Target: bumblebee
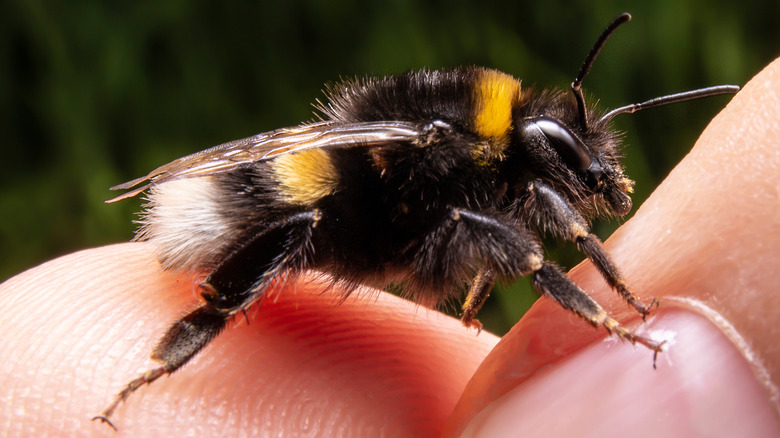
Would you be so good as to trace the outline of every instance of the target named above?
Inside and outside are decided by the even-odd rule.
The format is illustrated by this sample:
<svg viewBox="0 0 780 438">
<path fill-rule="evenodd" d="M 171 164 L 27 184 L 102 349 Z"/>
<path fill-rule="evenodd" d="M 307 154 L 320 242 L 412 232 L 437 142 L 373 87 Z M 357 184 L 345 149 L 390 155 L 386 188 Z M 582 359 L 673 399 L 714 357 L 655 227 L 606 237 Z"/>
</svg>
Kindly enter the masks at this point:
<svg viewBox="0 0 780 438">
<path fill-rule="evenodd" d="M 180 368 L 221 332 L 232 318 L 263 298 L 274 280 L 293 280 L 305 271 L 316 271 L 351 290 L 362 284 L 381 287 L 397 283 L 416 302 L 431 306 L 459 295 L 469 284 L 461 319 L 466 327 L 481 328 L 475 316 L 496 281 L 531 275 L 534 288 L 596 327 L 600 326 L 624 340 L 646 346 L 657 354 L 663 343 L 626 330 L 555 264 L 544 259 L 540 236 L 545 233 L 573 242 L 594 263 L 606 281 L 644 318 L 655 302 L 643 303 L 631 290 L 597 237 L 588 228 L 589 221 L 599 215 L 623 216 L 631 210 L 632 183 L 621 164 L 619 134 L 609 126 L 613 116 L 649 107 L 739 90 L 737 86 L 718 86 L 666 96 L 605 112 L 585 103 L 581 84 L 608 37 L 631 16 L 623 13 L 603 31 L 571 86 L 571 93 L 521 88 L 520 80 L 499 71 L 477 67 L 417 71 L 390 77 L 350 80 L 327 87 L 325 102 L 318 102 L 319 121 L 230 142 L 173 161 L 136 180 L 112 188 L 129 190 L 109 203 L 147 192 L 148 199 L 136 239 L 152 244 L 163 269 L 208 274 L 198 288 L 203 299 L 198 307 L 173 324 L 159 341 L 151 356 L 162 364 L 131 381 L 96 419 L 108 423 L 117 406 L 138 388 Z"/>
</svg>

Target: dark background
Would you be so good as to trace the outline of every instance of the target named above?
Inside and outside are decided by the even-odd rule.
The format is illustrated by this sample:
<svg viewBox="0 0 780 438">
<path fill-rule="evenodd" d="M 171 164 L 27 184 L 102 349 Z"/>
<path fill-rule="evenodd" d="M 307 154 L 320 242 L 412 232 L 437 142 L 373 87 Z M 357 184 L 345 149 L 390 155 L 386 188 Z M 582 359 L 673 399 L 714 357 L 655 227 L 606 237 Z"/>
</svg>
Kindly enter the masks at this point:
<svg viewBox="0 0 780 438">
<path fill-rule="evenodd" d="M 0 165 L 0 281 L 54 257 L 78 250 L 131 239 L 134 226 L 131 221 L 141 202 L 136 199 L 106 206 L 103 201 L 113 196 L 108 187 L 142 175 L 160 164 L 219 143 L 311 119 L 312 103 L 326 82 L 359 75 L 383 75 L 425 67 L 437 68 L 474 64 L 500 69 L 523 79 L 523 86 L 568 87 L 595 38 L 613 17 L 627 9 L 635 17 L 612 38 L 584 84 L 608 108 L 674 92 L 727 82 L 742 85 L 780 53 L 780 3 L 775 0 L 730 2 L 688 1 L 630 2 L 555 1 L 533 2 L 431 2 L 397 1 L 385 3 L 348 1 L 222 2 L 144 1 L 122 6 L 99 2 L 6 1 L 0 7 L 0 122 L 2 161 Z M 637 182 L 634 206 L 638 206 L 686 153 L 709 120 L 729 101 L 724 96 L 617 117 L 616 126 L 626 132 L 627 171 Z M 535 299 L 525 279 L 512 289 L 497 293 L 480 316 L 488 329 L 503 334 Z M 574 250 L 548 245 L 548 257 L 570 268 L 583 258 Z M 619 222 L 596 224 L 596 232 L 605 239 Z"/>
</svg>

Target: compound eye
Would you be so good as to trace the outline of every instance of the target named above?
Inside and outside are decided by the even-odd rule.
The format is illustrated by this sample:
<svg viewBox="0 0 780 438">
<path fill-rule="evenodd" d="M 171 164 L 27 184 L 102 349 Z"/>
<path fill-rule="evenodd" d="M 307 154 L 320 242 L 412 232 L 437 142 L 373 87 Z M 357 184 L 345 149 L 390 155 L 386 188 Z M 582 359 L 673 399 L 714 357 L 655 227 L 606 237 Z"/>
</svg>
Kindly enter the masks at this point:
<svg viewBox="0 0 780 438">
<path fill-rule="evenodd" d="M 562 158 L 568 164 L 578 171 L 587 171 L 591 166 L 593 160 L 589 151 L 579 138 L 575 136 L 564 126 L 560 122 L 547 118 L 540 118 L 532 122 L 544 135 Z"/>
</svg>

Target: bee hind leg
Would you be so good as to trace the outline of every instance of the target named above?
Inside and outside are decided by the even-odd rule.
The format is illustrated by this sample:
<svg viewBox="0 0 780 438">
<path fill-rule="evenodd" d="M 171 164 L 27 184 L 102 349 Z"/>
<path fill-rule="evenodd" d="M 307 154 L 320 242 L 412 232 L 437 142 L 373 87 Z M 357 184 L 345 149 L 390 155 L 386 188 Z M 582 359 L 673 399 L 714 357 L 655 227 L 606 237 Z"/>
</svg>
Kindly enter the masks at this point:
<svg viewBox="0 0 780 438">
<path fill-rule="evenodd" d="M 174 323 L 156 345 L 151 357 L 162 364 L 158 367 L 148 370 L 129 382 L 112 400 L 106 409 L 93 419 L 107 424 L 116 430 L 110 419 L 117 407 L 143 385 L 152 383 L 164 374 L 170 374 L 187 363 L 222 331 L 233 316 L 250 305 L 262 295 L 268 283 L 283 271 L 294 268 L 301 269 L 307 262 L 307 249 L 310 243 L 311 230 L 322 216 L 318 209 L 313 211 L 294 214 L 270 225 L 250 238 L 221 262 L 201 285 L 203 298 L 206 302 Z"/>
<path fill-rule="evenodd" d="M 171 327 L 153 350 L 152 359 L 163 363 L 160 367 L 150 369 L 128 383 L 112 400 L 108 407 L 91 420 L 98 420 L 117 430 L 110 419 L 117 407 L 139 388 L 156 380 L 163 375 L 172 373 L 186 363 L 205 346 L 224 328 L 228 318 L 228 314 L 212 308 L 208 304 L 198 308 L 175 323 Z"/>
<path fill-rule="evenodd" d="M 462 276 L 462 272 L 470 270 L 474 264 L 478 265 L 477 274 L 472 280 L 469 292 L 462 306 L 461 322 L 467 327 L 481 329 L 481 323 L 474 318 L 489 295 L 498 278 L 516 278 L 530 274 L 540 267 L 543 259 L 542 250 L 535 237 L 527 228 L 520 226 L 495 213 L 481 212 L 460 208 L 452 208 L 442 219 L 441 223 L 427 236 L 418 252 L 415 262 L 417 278 L 424 278 L 431 273 L 444 273 L 441 277 L 450 279 Z M 442 284 L 439 278 L 434 283 Z"/>
</svg>

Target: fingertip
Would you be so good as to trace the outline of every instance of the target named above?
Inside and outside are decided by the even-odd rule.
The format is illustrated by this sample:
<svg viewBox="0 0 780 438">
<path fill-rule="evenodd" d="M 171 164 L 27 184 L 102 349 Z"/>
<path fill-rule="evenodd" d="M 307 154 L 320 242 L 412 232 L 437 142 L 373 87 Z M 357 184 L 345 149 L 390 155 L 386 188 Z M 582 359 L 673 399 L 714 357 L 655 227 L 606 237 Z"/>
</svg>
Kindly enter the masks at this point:
<svg viewBox="0 0 780 438">
<path fill-rule="evenodd" d="M 659 355 L 657 371 L 652 368 L 651 352 L 641 347 L 633 348 L 612 338 L 592 344 L 563 360 L 538 371 L 528 380 L 487 405 L 472 418 L 460 436 L 504 436 L 512 432 L 521 432 L 526 436 L 653 436 L 778 436 L 780 427 L 764 387 L 757 382 L 750 365 L 727 337 L 706 318 L 686 310 L 667 310 L 663 311 L 642 330 L 654 337 L 667 340 L 667 348 Z"/>
<path fill-rule="evenodd" d="M 288 435 L 358 429 L 369 434 L 400 430 L 436 432 L 440 428 L 474 370 L 498 339 L 489 333 L 475 334 L 462 328 L 459 321 L 381 292 L 363 290 L 344 299 L 340 290 L 314 281 L 288 284 L 240 318 L 179 371 L 140 388 L 116 409 L 110 421 L 124 434 L 160 436 L 185 433 L 202 436 L 275 431 Z M 169 325 L 199 304 L 195 277 L 162 271 L 146 244 L 124 244 L 78 252 L 37 267 L 3 284 L 6 309 L 3 326 L 17 335 L 0 339 L 0 351 L 20 359 L 3 362 L 4 377 L 2 395 L 16 406 L 27 406 L 12 425 L 27 434 L 67 435 L 87 430 L 98 435 L 113 431 L 106 425 L 92 420 L 129 381 L 156 364 L 148 356 Z"/>
</svg>

